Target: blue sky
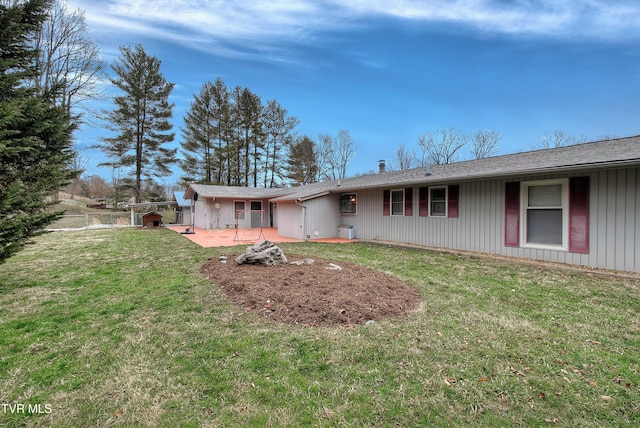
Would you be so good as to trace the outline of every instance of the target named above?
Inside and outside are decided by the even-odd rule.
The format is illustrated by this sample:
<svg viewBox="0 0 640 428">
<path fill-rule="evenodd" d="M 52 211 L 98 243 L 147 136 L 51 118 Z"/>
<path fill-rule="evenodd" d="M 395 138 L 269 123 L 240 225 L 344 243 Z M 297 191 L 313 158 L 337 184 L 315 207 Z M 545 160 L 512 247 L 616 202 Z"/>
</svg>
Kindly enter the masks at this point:
<svg viewBox="0 0 640 428">
<path fill-rule="evenodd" d="M 245 86 L 265 101 L 275 99 L 301 122 L 295 131 L 316 138 L 320 134 L 336 135 L 340 129 L 348 129 L 354 141 L 356 154 L 349 167 L 349 175 L 377 170 L 378 159 L 392 160 L 399 145 L 415 148 L 420 134 L 451 127 L 471 135 L 482 128 L 500 131 L 499 154 L 530 150 L 545 132 L 561 130 L 570 136 L 593 140 L 608 136 L 640 135 L 640 18 L 640 3 L 636 0 L 465 0 L 396 1 L 278 0 L 271 1 L 183 0 L 68 0 L 69 7 L 83 9 L 93 37 L 101 48 L 103 60 L 110 65 L 119 55 L 118 47 L 139 44 L 162 61 L 161 72 L 176 86 L 172 94 L 177 147 L 183 115 L 204 82 L 221 77 L 229 87 Z M 85 128 L 77 135 L 81 147 L 86 147 L 107 134 L 98 128 Z M 99 152 L 85 148 L 83 154 L 90 159 L 90 173 L 110 174 L 95 167 L 102 159 Z M 176 182 L 181 172 L 177 170 L 166 182 Z M 465 150 L 460 158 L 470 157 Z"/>
</svg>

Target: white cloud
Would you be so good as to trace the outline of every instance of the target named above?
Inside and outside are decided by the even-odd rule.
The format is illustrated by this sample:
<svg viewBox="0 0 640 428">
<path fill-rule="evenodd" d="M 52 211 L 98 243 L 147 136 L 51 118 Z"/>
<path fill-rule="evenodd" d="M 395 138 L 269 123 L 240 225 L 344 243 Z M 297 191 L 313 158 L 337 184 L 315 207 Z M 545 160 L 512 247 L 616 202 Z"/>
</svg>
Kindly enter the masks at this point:
<svg viewBox="0 0 640 428">
<path fill-rule="evenodd" d="M 640 19 L 629 19 L 640 15 L 640 3 L 635 0 L 373 0 L 276 0 L 252 1 L 220 0 L 110 0 L 97 2 L 92 0 L 69 0 L 69 6 L 84 9 L 90 26 L 96 33 L 127 33 L 165 38 L 176 42 L 229 56 L 249 55 L 251 50 L 272 52 L 277 57 L 277 47 L 289 42 L 311 43 L 322 31 L 352 29 L 367 24 L 367 17 L 388 17 L 428 22 L 453 23 L 482 32 L 531 37 L 578 38 L 613 41 L 640 38 Z"/>
</svg>

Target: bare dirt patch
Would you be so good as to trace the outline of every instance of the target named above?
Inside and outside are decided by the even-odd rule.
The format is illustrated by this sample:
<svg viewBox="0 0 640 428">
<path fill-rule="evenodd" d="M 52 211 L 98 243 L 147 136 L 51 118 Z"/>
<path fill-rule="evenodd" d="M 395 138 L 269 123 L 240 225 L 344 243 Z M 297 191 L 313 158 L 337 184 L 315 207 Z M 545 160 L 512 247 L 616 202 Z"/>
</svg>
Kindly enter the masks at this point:
<svg viewBox="0 0 640 428">
<path fill-rule="evenodd" d="M 419 292 L 402 281 L 384 273 L 353 264 L 342 262 L 333 262 L 313 256 L 314 263 L 296 266 L 290 262 L 304 260 L 305 256 L 286 254 L 290 264 L 272 266 L 254 265 L 237 265 L 231 256 L 225 265 L 216 258 L 210 260 L 201 267 L 202 273 L 221 288 L 231 301 L 261 316 L 280 323 L 299 324 L 314 326 L 350 326 L 364 324 L 368 321 L 400 317 L 419 306 L 420 300 Z M 339 270 L 326 269 L 331 262 L 343 268 Z"/>
</svg>

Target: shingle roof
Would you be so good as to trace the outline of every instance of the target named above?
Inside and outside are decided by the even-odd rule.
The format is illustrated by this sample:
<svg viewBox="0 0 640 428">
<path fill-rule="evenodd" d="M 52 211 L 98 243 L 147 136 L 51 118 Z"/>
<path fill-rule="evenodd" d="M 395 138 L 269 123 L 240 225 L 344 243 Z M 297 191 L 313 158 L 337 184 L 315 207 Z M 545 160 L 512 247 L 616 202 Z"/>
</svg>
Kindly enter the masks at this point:
<svg viewBox="0 0 640 428">
<path fill-rule="evenodd" d="M 430 185 L 451 182 L 556 172 L 565 172 L 573 170 L 585 170 L 617 166 L 640 166 L 640 136 L 588 143 L 571 146 L 510 154 L 476 160 L 472 160 L 432 166 L 428 176 L 425 168 L 421 168 L 366 175 L 334 181 L 314 183 L 308 185 L 285 189 L 250 188 L 243 187 L 191 185 L 184 197 L 190 199 L 195 191 L 206 197 L 269 198 L 274 201 L 303 200 L 311 199 L 331 193 L 345 192 L 371 188 L 417 185 L 421 184 Z"/>
<path fill-rule="evenodd" d="M 195 184 L 190 184 L 184 195 L 185 199 L 191 199 L 196 192 L 200 197 L 223 198 L 236 198 L 259 199 L 276 197 L 292 191 L 294 189 L 271 188 L 245 187 L 235 186 L 209 185 Z"/>
<path fill-rule="evenodd" d="M 476 160 L 472 160 L 432 166 L 428 176 L 425 168 L 421 168 L 360 176 L 337 181 L 315 183 L 297 188 L 289 194 L 273 199 L 275 201 L 311 199 L 328 193 L 352 191 L 368 188 L 436 184 L 457 181 L 465 181 L 510 176 L 592 169 L 615 166 L 640 166 L 640 136 L 589 143 L 571 146 L 510 154 Z"/>
</svg>

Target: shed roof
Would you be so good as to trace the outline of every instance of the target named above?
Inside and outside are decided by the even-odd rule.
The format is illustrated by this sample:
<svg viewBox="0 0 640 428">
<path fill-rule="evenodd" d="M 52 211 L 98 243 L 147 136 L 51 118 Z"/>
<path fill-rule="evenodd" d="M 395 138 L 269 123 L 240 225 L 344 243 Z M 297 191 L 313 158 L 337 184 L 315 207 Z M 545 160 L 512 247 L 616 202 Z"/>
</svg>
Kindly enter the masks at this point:
<svg viewBox="0 0 640 428">
<path fill-rule="evenodd" d="M 184 198 L 184 196 L 185 192 L 174 192 L 173 194 L 176 202 L 179 207 L 190 207 L 190 202 Z"/>
</svg>

